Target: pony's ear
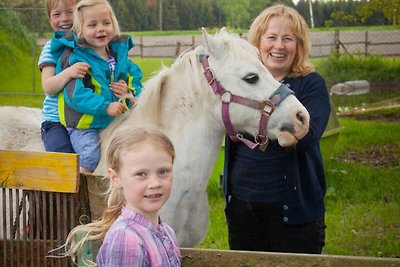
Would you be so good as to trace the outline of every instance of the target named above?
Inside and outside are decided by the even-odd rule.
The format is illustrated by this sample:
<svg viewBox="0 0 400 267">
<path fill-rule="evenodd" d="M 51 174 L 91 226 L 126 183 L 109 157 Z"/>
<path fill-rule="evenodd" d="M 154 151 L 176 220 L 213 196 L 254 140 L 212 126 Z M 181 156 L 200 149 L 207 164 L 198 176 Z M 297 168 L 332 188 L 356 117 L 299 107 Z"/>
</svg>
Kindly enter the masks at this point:
<svg viewBox="0 0 400 267">
<path fill-rule="evenodd" d="M 215 56 L 221 55 L 222 54 L 224 50 L 224 46 L 222 42 L 216 37 L 212 36 L 209 34 L 208 33 L 204 27 L 203 26 L 202 31 L 203 41 L 206 47 L 209 54 Z"/>
<path fill-rule="evenodd" d="M 226 27 L 222 27 L 219 32 L 221 34 L 225 34 L 229 32 L 227 30 Z"/>
</svg>

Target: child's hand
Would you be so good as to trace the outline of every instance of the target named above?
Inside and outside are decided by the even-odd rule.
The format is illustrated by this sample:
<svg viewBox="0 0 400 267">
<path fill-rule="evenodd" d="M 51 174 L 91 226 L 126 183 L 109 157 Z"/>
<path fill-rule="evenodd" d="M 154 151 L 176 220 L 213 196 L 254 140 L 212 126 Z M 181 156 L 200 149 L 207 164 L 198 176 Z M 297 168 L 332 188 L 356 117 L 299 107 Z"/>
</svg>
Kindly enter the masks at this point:
<svg viewBox="0 0 400 267">
<path fill-rule="evenodd" d="M 111 102 L 107 108 L 107 114 L 110 116 L 118 116 L 125 112 L 127 109 L 127 108 L 123 103 L 119 102 Z"/>
<path fill-rule="evenodd" d="M 116 97 L 120 98 L 124 96 L 128 91 L 129 89 L 127 84 L 124 80 L 120 80 L 117 82 L 113 82 L 108 86 L 110 86 L 110 90 L 114 93 Z"/>
<path fill-rule="evenodd" d="M 90 68 L 90 65 L 84 62 L 78 62 L 65 69 L 65 71 L 67 71 L 69 76 L 71 79 L 76 78 L 80 79 L 84 77 Z"/>
</svg>

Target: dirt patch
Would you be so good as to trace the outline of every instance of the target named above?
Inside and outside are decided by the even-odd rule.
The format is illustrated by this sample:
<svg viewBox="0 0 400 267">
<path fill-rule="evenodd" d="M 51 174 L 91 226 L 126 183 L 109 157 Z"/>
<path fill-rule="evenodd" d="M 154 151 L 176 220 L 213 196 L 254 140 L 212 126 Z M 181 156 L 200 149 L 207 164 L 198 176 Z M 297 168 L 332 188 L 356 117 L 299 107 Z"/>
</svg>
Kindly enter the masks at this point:
<svg viewBox="0 0 400 267">
<path fill-rule="evenodd" d="M 399 81 L 400 80 L 392 80 L 390 81 L 370 81 L 371 88 L 371 92 L 376 92 L 374 91 L 381 92 L 398 92 L 400 88 Z"/>
<path fill-rule="evenodd" d="M 392 144 L 386 144 L 382 145 L 376 145 L 369 148 L 360 152 L 358 151 L 351 151 L 345 152 L 341 157 L 342 162 L 350 163 L 354 162 L 368 165 L 374 167 L 400 167 L 398 162 L 400 157 L 400 153 L 398 150 L 396 145 Z"/>
<path fill-rule="evenodd" d="M 374 167 L 400 167 L 399 164 L 400 153 L 398 147 L 394 144 L 385 144 L 383 145 L 376 145 L 368 148 L 360 152 L 358 151 L 349 151 L 344 153 L 340 159 L 344 162 L 355 162 L 367 165 Z M 400 123 L 400 112 L 391 112 L 393 113 L 367 114 L 361 114 L 350 116 L 357 120 L 380 121 L 385 122 L 396 123 Z M 399 92 L 400 88 L 398 81 L 371 81 L 371 93 L 374 92 L 378 93 L 391 91 L 392 92 Z"/>
</svg>

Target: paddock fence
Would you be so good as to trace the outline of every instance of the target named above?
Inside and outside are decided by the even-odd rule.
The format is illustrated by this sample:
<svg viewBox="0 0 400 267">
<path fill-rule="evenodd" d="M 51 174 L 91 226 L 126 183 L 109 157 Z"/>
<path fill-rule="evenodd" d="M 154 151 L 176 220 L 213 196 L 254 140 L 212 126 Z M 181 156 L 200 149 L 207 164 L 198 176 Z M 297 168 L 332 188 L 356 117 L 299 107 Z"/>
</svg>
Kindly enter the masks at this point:
<svg viewBox="0 0 400 267">
<path fill-rule="evenodd" d="M 387 57 L 400 57 L 400 30 L 380 31 L 341 31 L 337 28 L 335 31 L 317 32 L 310 32 L 312 47 L 310 53 L 310 58 L 317 58 L 328 57 L 335 51 L 337 55 L 350 54 L 355 54 L 364 56 L 375 55 L 379 55 Z M 175 58 L 181 53 L 186 50 L 202 44 L 201 35 L 181 36 L 160 36 L 156 37 L 150 36 L 133 36 L 136 47 L 129 52 L 130 57 L 151 58 Z M 241 37 L 246 38 L 246 36 Z"/>
</svg>

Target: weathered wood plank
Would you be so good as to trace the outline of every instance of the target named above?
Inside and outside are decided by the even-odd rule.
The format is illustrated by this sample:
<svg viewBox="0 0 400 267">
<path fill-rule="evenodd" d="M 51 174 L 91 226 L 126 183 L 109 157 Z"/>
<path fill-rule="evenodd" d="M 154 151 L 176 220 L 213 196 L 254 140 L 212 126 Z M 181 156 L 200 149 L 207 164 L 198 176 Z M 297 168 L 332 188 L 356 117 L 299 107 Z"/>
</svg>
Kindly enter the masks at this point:
<svg viewBox="0 0 400 267">
<path fill-rule="evenodd" d="M 46 152 L 36 152 L 5 150 L 0 150 L 0 187 L 5 187 L 9 188 L 33 190 L 48 191 L 68 193 L 77 193 L 79 185 L 79 156 L 75 154 Z"/>
<path fill-rule="evenodd" d="M 365 257 L 353 256 L 321 255 L 282 253 L 254 252 L 246 251 L 215 250 L 205 249 L 181 248 L 182 260 L 182 267 L 188 266 L 193 267 L 233 267 L 237 266 L 256 267 L 327 267 L 400 267 L 400 259 L 390 258 Z"/>
<path fill-rule="evenodd" d="M 359 256 L 325 255 L 300 254 L 245 251 L 219 250 L 190 248 L 181 248 L 182 263 L 181 267 L 272 267 L 400 267 L 400 259 L 394 258 L 363 257 Z M 102 242 L 100 241 L 91 241 L 78 257 L 78 266 L 83 267 L 83 257 L 87 260 L 95 261 L 98 252 Z"/>
</svg>

